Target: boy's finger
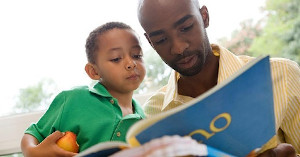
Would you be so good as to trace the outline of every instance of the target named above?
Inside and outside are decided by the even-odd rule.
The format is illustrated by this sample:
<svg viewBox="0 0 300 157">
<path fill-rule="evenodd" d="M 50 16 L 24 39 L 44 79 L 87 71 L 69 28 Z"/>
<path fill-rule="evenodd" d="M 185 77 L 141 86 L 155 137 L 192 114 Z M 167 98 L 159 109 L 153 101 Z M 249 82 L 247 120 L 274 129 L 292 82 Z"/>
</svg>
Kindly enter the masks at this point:
<svg viewBox="0 0 300 157">
<path fill-rule="evenodd" d="M 59 139 L 64 136 L 64 133 L 59 131 L 56 131 L 54 132 L 48 136 L 45 140 L 49 141 L 50 142 L 55 142 Z"/>
</svg>

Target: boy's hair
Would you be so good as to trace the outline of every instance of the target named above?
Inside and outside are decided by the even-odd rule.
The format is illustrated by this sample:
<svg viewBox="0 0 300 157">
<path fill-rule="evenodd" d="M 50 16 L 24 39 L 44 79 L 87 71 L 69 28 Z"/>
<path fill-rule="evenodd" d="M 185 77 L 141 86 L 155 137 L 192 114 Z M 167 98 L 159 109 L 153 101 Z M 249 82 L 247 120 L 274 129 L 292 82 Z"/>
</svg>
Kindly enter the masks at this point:
<svg viewBox="0 0 300 157">
<path fill-rule="evenodd" d="M 115 28 L 120 29 L 128 29 L 133 30 L 130 26 L 124 23 L 120 22 L 108 22 L 98 27 L 90 33 L 86 41 L 86 46 L 85 44 L 87 58 L 88 62 L 94 64 L 96 63 L 95 58 L 96 60 L 96 53 L 99 49 L 98 41 L 98 37 L 106 32 L 107 32 Z"/>
</svg>

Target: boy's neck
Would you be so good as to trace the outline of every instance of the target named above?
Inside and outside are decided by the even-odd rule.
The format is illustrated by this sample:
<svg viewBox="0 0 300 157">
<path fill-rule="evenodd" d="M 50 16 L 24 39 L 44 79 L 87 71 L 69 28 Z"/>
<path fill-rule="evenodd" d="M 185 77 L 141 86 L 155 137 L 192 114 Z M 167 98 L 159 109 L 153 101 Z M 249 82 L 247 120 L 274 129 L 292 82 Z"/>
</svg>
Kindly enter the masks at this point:
<svg viewBox="0 0 300 157">
<path fill-rule="evenodd" d="M 123 116 L 123 117 L 129 114 L 133 114 L 134 112 L 134 108 L 132 104 L 132 100 L 133 92 L 123 93 L 121 93 L 109 91 L 109 92 L 112 96 L 118 100 L 118 103 L 121 109 Z"/>
</svg>

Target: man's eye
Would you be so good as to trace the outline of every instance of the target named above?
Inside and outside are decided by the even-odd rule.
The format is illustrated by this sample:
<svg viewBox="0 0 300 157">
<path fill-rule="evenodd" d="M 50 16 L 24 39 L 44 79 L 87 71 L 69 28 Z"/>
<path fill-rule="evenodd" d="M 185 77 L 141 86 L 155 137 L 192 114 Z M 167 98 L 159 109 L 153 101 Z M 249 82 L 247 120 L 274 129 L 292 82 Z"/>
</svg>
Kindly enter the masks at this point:
<svg viewBox="0 0 300 157">
<path fill-rule="evenodd" d="M 122 59 L 120 58 L 113 58 L 115 59 L 111 59 L 110 61 L 114 62 L 118 62 Z"/>
<path fill-rule="evenodd" d="M 186 32 L 190 30 L 193 26 L 193 25 L 194 24 L 190 25 L 181 29 L 180 31 L 182 32 Z"/>
<path fill-rule="evenodd" d="M 168 38 L 163 38 L 155 42 L 155 44 L 158 44 L 156 45 L 164 43 L 167 39 Z"/>
</svg>

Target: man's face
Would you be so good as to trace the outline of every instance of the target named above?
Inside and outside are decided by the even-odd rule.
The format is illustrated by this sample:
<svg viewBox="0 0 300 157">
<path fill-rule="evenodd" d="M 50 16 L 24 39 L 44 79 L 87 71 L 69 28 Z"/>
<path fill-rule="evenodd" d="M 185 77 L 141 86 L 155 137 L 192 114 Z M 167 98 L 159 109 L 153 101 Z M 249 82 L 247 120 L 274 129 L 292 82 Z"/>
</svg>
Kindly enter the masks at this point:
<svg viewBox="0 0 300 157">
<path fill-rule="evenodd" d="M 192 76 L 200 72 L 205 63 L 206 57 L 211 48 L 204 28 L 208 26 L 208 21 L 204 24 L 199 8 L 190 0 L 145 0 L 139 11 L 139 18 L 142 26 L 146 32 L 146 36 L 154 48 L 164 61 L 166 63 L 175 70 L 181 74 L 187 76 Z M 206 8 L 203 10 L 207 12 Z"/>
</svg>

